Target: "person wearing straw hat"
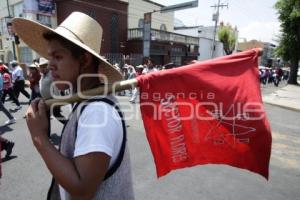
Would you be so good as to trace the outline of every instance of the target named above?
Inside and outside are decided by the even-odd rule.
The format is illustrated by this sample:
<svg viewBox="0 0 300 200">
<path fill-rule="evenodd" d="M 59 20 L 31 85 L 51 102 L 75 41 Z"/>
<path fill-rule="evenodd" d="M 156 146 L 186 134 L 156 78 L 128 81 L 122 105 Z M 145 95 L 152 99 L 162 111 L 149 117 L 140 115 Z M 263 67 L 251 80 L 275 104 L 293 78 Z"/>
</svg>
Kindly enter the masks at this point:
<svg viewBox="0 0 300 200">
<path fill-rule="evenodd" d="M 28 74 L 30 85 L 31 93 L 30 102 L 34 99 L 38 97 L 41 97 L 40 93 L 39 82 L 41 77 L 38 65 L 35 63 L 28 65 L 29 71 L 29 76 Z"/>
<path fill-rule="evenodd" d="M 52 174 L 54 178 L 48 194 L 48 199 L 74 199 L 129 200 L 134 199 L 132 183 L 129 153 L 126 143 L 126 128 L 122 114 L 114 97 L 110 95 L 98 97 L 91 97 L 87 100 L 74 106 L 68 121 L 65 125 L 62 134 L 60 147 L 59 151 L 49 141 L 47 135 L 48 123 L 46 115 L 46 107 L 44 101 L 39 99 L 33 101 L 27 111 L 26 116 L 27 125 L 32 138 L 33 143 Z M 79 12 L 72 12 L 56 29 L 52 29 L 39 23 L 21 18 L 15 18 L 12 23 L 18 35 L 25 43 L 42 56 L 49 60 L 49 66 L 55 86 L 60 90 L 71 89 L 72 94 L 93 88 L 101 84 L 107 85 L 122 80 L 121 74 L 99 54 L 101 45 L 102 29 L 99 23 L 87 15 Z M 101 79 L 95 75 L 99 70 L 101 74 Z M 79 79 L 83 74 L 91 77 Z"/>
<path fill-rule="evenodd" d="M 52 86 L 53 81 L 52 78 L 51 73 L 48 67 L 49 62 L 48 61 L 48 60 L 42 57 L 39 58 L 35 60 L 36 63 L 39 67 L 41 75 L 41 80 L 40 78 L 39 84 L 40 92 L 41 96 L 44 100 L 53 98 L 52 97 L 52 93 L 53 93 L 57 95 L 61 92 L 59 92 L 56 87 Z M 61 111 L 60 106 L 53 106 L 52 109 L 52 113 L 55 118 L 63 124 L 65 124 L 66 120 L 66 119 L 61 113 Z M 51 114 L 50 109 L 47 113 L 47 118 L 49 123 L 48 134 L 48 138 L 50 138 L 51 134 L 51 127 L 50 118 Z"/>
</svg>

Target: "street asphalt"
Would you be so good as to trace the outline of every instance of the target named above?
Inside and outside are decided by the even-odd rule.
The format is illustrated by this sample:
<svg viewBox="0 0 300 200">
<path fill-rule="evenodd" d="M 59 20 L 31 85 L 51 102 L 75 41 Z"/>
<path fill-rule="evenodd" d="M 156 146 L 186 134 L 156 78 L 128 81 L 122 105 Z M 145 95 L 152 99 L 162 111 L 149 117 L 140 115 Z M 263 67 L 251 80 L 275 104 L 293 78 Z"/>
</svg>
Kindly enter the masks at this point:
<svg viewBox="0 0 300 200">
<path fill-rule="evenodd" d="M 137 200 L 228 200 L 246 200 L 250 199 L 267 200 L 295 200 L 300 198 L 300 140 L 299 136 L 300 132 L 300 112 L 284 108 L 266 104 L 265 106 L 272 129 L 273 142 L 272 145 L 272 153 L 270 165 L 270 177 L 268 181 L 256 174 L 243 170 L 223 165 L 205 165 L 182 169 L 174 171 L 163 177 L 157 179 L 153 159 L 145 134 L 142 121 L 140 117 L 139 104 L 129 104 L 129 97 L 119 97 L 123 110 L 128 110 L 132 109 L 132 112 L 126 112 L 128 131 L 128 140 L 131 156 L 135 196 Z M 0 129 L 2 136 L 15 142 L 15 148 L 10 159 L 3 159 L 5 152 L 2 152 L 2 168 L 3 176 L 0 180 L 0 200 L 41 200 L 46 199 L 46 194 L 50 184 L 51 176 L 42 160 L 33 146 L 28 131 L 25 120 L 23 118 L 27 106 L 25 97 L 21 96 L 23 102 L 22 109 L 13 113 L 17 119 L 17 123 L 9 126 L 2 126 Z M 52 139 L 57 145 L 59 142 L 59 137 L 62 126 L 58 121 L 52 118 Z M 265 96 L 273 93 L 284 86 L 283 83 L 278 89 L 273 86 L 267 86 L 261 90 Z M 0 123 L 3 123 L 6 119 L 4 115 L 0 113 Z M 9 108 L 15 107 L 10 102 L 6 102 L 6 106 Z"/>
</svg>

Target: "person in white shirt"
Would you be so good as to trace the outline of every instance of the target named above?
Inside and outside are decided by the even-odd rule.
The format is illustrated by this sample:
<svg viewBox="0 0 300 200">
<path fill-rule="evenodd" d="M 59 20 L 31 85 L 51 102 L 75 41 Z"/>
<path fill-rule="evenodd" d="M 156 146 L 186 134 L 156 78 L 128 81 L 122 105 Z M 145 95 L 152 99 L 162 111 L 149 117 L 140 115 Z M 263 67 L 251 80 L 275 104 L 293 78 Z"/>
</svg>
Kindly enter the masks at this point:
<svg viewBox="0 0 300 200">
<path fill-rule="evenodd" d="M 126 126 L 124 118 L 117 104 L 117 99 L 110 95 L 95 97 L 88 96 L 86 100 L 75 105 L 62 131 L 61 141 L 59 150 L 52 144 L 47 135 L 49 124 L 47 120 L 47 112 L 45 102 L 41 99 L 34 99 L 26 112 L 26 121 L 34 145 L 54 178 L 49 193 L 49 199 L 59 196 L 61 200 L 82 199 L 107 200 L 134 200 L 133 185 L 131 175 L 130 159 L 126 141 Z M 98 22 L 86 14 L 78 12 L 74 12 L 69 16 L 55 30 L 29 20 L 17 18 L 13 19 L 14 28 L 20 38 L 29 46 L 38 53 L 48 58 L 52 78 L 56 87 L 62 91 L 69 89 L 71 93 L 84 91 L 97 87 L 102 84 L 108 86 L 122 80 L 122 75 L 99 54 L 103 30 Z M 99 71 L 107 77 L 101 83 L 97 75 Z M 42 31 L 38 37 L 28 37 L 35 33 L 36 28 Z M 83 75 L 90 78 L 79 78 Z"/>
<path fill-rule="evenodd" d="M 145 63 L 146 63 L 146 65 L 143 70 L 142 73 L 142 74 L 146 74 L 152 72 L 158 71 L 154 66 L 152 60 L 149 58 L 148 58 Z"/>
<path fill-rule="evenodd" d="M 30 99 L 30 95 L 25 89 L 25 82 L 22 68 L 20 67 L 16 61 L 12 61 L 11 64 L 11 65 L 13 69 L 12 76 L 12 80 L 14 85 L 13 88 L 15 95 L 16 98 L 18 99 L 20 92 L 29 99 Z"/>
</svg>

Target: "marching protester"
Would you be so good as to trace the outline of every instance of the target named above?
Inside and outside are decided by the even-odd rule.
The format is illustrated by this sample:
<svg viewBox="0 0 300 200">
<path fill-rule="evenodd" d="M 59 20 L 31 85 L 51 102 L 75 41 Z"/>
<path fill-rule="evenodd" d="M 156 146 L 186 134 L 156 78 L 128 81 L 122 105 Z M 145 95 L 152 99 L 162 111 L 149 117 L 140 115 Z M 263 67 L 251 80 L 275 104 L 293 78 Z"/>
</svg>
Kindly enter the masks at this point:
<svg viewBox="0 0 300 200">
<path fill-rule="evenodd" d="M 153 63 L 151 59 L 149 58 L 147 59 L 146 60 L 144 66 L 145 66 L 142 72 L 142 74 L 146 74 L 151 72 L 158 71 L 157 68 L 155 68 Z"/>
<path fill-rule="evenodd" d="M 42 57 L 36 60 L 36 63 L 39 67 L 41 75 L 41 80 L 40 78 L 39 84 L 40 92 L 41 96 L 44 100 L 53 98 L 52 97 L 52 91 L 55 95 L 59 94 L 59 91 L 53 86 L 52 85 L 53 81 L 52 78 L 51 73 L 48 66 L 48 60 Z M 47 111 L 47 118 L 49 123 L 48 134 L 48 138 L 50 138 L 51 132 L 50 116 L 52 111 L 53 116 L 59 121 L 64 124 L 66 121 L 65 117 L 61 114 L 61 111 L 60 106 L 53 106 L 53 108 Z"/>
<path fill-rule="evenodd" d="M 0 143 L 1 143 L 0 145 L 1 153 L 4 149 L 6 152 L 6 153 L 5 157 L 7 158 L 11 155 L 13 147 L 14 147 L 14 142 L 8 140 L 4 138 L 0 135 Z"/>
<path fill-rule="evenodd" d="M 132 92 L 132 95 L 130 100 L 128 101 L 131 103 L 135 103 L 139 93 L 139 91 L 138 87 L 135 87 Z M 135 78 L 139 76 L 142 75 L 143 67 L 143 65 L 138 65 L 137 67 L 136 65 L 136 70 L 134 70 L 135 72 L 135 77 L 132 78 Z"/>
<path fill-rule="evenodd" d="M 13 88 L 15 95 L 15 96 L 18 100 L 20 92 L 29 99 L 30 99 L 30 95 L 29 94 L 25 89 L 25 83 L 23 71 L 21 67 L 20 67 L 16 61 L 12 61 L 11 63 L 12 69 L 13 67 L 12 76 Z"/>
<path fill-rule="evenodd" d="M 28 74 L 30 85 L 31 93 L 30 102 L 34 99 L 38 97 L 41 97 L 40 92 L 39 83 L 41 76 L 39 71 L 38 66 L 36 63 L 32 63 L 34 64 L 29 65 L 29 76 Z"/>
<path fill-rule="evenodd" d="M 0 58 L 0 70 L 2 71 L 3 68 L 8 70 L 8 67 L 4 64 L 2 60 Z"/>
<path fill-rule="evenodd" d="M 13 86 L 11 76 L 8 70 L 8 68 L 1 68 L 0 71 L 1 75 L 2 73 L 3 81 L 3 92 L 1 100 L 3 104 L 5 103 L 5 99 L 8 93 L 10 99 L 15 103 L 17 107 L 14 109 L 17 110 L 21 109 L 21 106 L 13 91 Z"/>
<path fill-rule="evenodd" d="M 1 100 L 0 102 L 0 110 L 4 112 L 3 113 L 7 116 L 8 120 L 6 121 L 4 125 L 7 125 L 12 124 L 16 122 L 16 120 L 11 114 L 4 106 Z M 0 75 L 0 99 L 2 99 L 3 89 L 4 82 L 3 79 L 1 72 Z"/>
<path fill-rule="evenodd" d="M 73 111 L 63 129 L 61 141 L 60 150 L 56 149 L 49 141 L 47 135 L 48 124 L 45 104 L 43 100 L 37 99 L 33 101 L 27 111 L 26 119 L 33 143 L 43 159 L 54 178 L 52 186 L 48 194 L 49 199 L 57 195 L 62 199 L 74 199 L 129 200 L 134 199 L 129 154 L 126 142 L 126 128 L 123 116 L 117 105 L 117 99 L 110 95 L 98 97 L 90 97 L 87 101 L 74 105 Z M 99 67 L 100 72 L 107 77 L 106 85 L 122 80 L 121 74 L 99 54 L 101 41 L 102 31 L 100 24 L 90 17 L 82 13 L 74 12 L 68 17 L 55 30 L 29 20 L 17 18 L 13 20 L 15 30 L 21 39 L 42 56 L 49 58 L 49 68 L 52 74 L 53 81 L 66 81 L 72 85 L 72 92 L 79 92 L 99 86 L 99 77 L 82 78 L 81 85 L 77 85 L 78 78 L 82 75 L 96 75 Z M 56 87 L 60 90 L 68 89 L 70 85 L 57 82 Z M 37 29 L 41 31 L 39 36 L 31 37 Z"/>
</svg>

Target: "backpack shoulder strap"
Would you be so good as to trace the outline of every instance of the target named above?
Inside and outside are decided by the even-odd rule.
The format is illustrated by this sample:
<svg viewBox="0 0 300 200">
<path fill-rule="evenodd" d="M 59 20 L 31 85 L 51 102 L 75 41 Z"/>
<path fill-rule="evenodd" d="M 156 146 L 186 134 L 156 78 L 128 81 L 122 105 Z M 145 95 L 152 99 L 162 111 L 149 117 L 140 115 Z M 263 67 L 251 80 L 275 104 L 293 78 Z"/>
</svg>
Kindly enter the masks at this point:
<svg viewBox="0 0 300 200">
<path fill-rule="evenodd" d="M 121 119 L 123 132 L 123 138 L 120 151 L 116 160 L 106 173 L 106 174 L 103 180 L 104 181 L 106 180 L 114 174 L 122 163 L 125 151 L 126 144 L 127 138 L 127 134 L 125 122 L 123 115 L 118 105 L 114 102 L 113 101 L 106 98 L 100 98 L 96 99 L 91 99 L 86 102 L 92 103 L 90 102 L 99 102 L 101 101 L 106 103 L 114 107 L 117 111 Z M 58 199 L 59 199 L 58 195 L 59 196 L 56 182 L 54 178 L 52 178 L 51 185 L 48 191 L 47 198 L 47 200 Z M 77 122 L 76 120 L 76 126 L 75 139 L 77 136 L 78 120 Z M 86 106 L 87 105 L 83 105 L 80 111 L 80 115 L 82 113 Z M 74 106 L 74 107 L 72 112 L 76 112 L 75 111 L 78 107 L 79 103 Z M 63 130 L 64 129 L 67 123 L 66 124 L 65 122 Z"/>
<path fill-rule="evenodd" d="M 80 115 L 81 114 L 88 104 L 94 102 L 103 102 L 108 104 L 114 107 L 118 113 L 121 119 L 122 123 L 123 134 L 123 138 L 121 146 L 120 151 L 116 160 L 113 164 L 109 169 L 106 174 L 103 180 L 103 181 L 106 180 L 114 174 L 117 170 L 121 164 L 122 162 L 125 150 L 126 143 L 127 137 L 126 127 L 123 115 L 119 107 L 116 103 L 111 100 L 107 98 L 93 98 L 95 99 L 90 99 L 86 102 L 89 102 L 83 106 L 82 107 L 80 111 Z M 76 126 L 75 139 L 77 136 L 78 121 L 76 122 Z M 76 119 L 78 120 L 78 118 Z"/>
</svg>

